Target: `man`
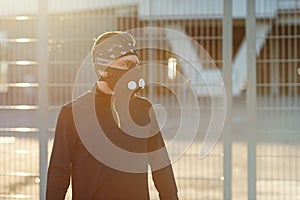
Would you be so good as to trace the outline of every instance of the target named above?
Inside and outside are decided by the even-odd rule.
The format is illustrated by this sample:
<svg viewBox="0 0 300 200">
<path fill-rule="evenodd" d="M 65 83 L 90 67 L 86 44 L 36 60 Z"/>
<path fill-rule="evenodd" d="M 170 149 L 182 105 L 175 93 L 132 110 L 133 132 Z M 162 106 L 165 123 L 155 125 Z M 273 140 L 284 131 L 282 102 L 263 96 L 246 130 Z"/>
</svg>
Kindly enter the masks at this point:
<svg viewBox="0 0 300 200">
<path fill-rule="evenodd" d="M 176 185 L 171 164 L 167 155 L 163 139 L 155 122 L 153 127 L 153 119 L 149 115 L 152 106 L 147 100 L 136 95 L 137 91 L 144 88 L 145 83 L 136 66 L 139 62 L 137 54 L 134 49 L 135 41 L 129 33 L 116 31 L 105 33 L 99 36 L 95 42 L 91 54 L 94 67 L 99 79 L 92 90 L 70 103 L 64 105 L 60 111 L 56 127 L 53 148 L 48 171 L 46 199 L 51 200 L 64 199 L 71 177 L 72 183 L 72 199 L 88 200 L 92 199 L 115 200 L 149 200 L 148 175 L 147 165 L 151 165 L 153 180 L 161 200 L 169 200 L 178 199 Z M 147 155 L 142 162 L 126 163 L 126 158 L 122 159 L 99 141 L 95 142 L 100 148 L 90 147 L 84 138 L 99 134 L 91 128 L 94 124 L 89 124 L 88 119 L 83 129 L 78 128 L 81 123 L 76 117 L 75 108 L 81 110 L 78 115 L 86 120 L 90 116 L 84 116 L 85 107 L 88 101 L 93 102 L 97 120 L 103 133 L 116 148 L 128 153 Z M 110 154 L 106 157 L 111 159 L 107 163 L 98 154 Z M 135 171 L 122 166 L 143 166 Z M 162 149 L 162 154 L 154 154 Z M 131 125 L 131 118 L 136 125 Z M 84 135 L 81 130 L 85 130 Z"/>
</svg>

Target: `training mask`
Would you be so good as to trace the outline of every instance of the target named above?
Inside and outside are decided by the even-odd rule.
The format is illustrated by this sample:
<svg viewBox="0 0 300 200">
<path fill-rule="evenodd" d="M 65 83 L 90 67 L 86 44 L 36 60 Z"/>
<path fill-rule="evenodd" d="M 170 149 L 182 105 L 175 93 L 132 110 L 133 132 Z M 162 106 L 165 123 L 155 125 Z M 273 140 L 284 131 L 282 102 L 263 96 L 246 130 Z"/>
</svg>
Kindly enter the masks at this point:
<svg viewBox="0 0 300 200">
<path fill-rule="evenodd" d="M 122 89 L 119 91 L 123 93 L 126 91 L 130 93 L 133 93 L 140 89 L 143 89 L 145 86 L 145 82 L 142 76 L 141 70 L 136 67 L 131 68 L 127 70 L 114 68 L 110 67 L 108 67 L 104 70 L 108 73 L 108 77 L 101 77 L 100 80 L 103 81 L 107 82 L 109 86 L 113 91 L 118 83 L 119 86 L 119 83 Z"/>
</svg>

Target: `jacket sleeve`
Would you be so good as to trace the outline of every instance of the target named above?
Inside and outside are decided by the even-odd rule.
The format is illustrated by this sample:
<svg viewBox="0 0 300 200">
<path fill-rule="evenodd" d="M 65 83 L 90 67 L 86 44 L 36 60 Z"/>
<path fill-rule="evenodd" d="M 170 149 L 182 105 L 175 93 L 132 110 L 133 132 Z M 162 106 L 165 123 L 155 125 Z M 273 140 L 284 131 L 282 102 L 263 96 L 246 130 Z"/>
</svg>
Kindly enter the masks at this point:
<svg viewBox="0 0 300 200">
<path fill-rule="evenodd" d="M 159 132 L 153 136 L 149 138 L 148 143 L 148 158 L 152 173 L 152 178 L 154 182 L 154 184 L 156 188 L 159 193 L 160 200 L 178 200 L 177 188 L 172 167 L 171 162 L 168 155 L 161 132 Z M 152 124 L 157 127 L 152 128 L 152 130 L 159 130 L 157 122 L 156 121 Z M 160 153 L 156 154 L 153 152 L 157 150 L 161 150 Z"/>
<path fill-rule="evenodd" d="M 66 192 L 69 186 L 70 181 L 71 167 L 71 162 L 72 142 L 74 139 L 72 137 L 69 123 L 65 123 L 73 118 L 63 109 L 62 109 L 59 114 L 55 131 L 54 141 L 51 156 L 48 170 L 46 192 L 46 200 L 64 200 Z"/>
</svg>

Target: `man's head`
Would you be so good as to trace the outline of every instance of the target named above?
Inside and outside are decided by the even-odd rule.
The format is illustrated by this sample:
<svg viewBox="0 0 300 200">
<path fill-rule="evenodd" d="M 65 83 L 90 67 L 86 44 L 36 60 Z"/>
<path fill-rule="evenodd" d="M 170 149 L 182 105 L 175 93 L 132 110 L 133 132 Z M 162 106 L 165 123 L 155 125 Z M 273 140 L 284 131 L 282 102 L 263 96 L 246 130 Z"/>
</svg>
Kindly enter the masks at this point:
<svg viewBox="0 0 300 200">
<path fill-rule="evenodd" d="M 99 36 L 94 43 L 91 54 L 92 56 L 92 60 L 94 67 L 95 71 L 98 76 L 100 81 L 104 81 L 108 83 L 112 90 L 117 82 L 127 71 L 135 66 L 139 62 L 137 54 L 135 50 L 135 41 L 131 35 L 125 32 L 117 31 L 112 32 L 107 32 Z"/>
<path fill-rule="evenodd" d="M 92 61 L 96 72 L 98 75 L 98 70 L 103 70 L 108 67 L 118 68 L 122 69 L 128 65 L 129 67 L 132 62 L 135 64 L 138 62 L 137 54 L 134 48 L 135 44 L 135 40 L 133 38 L 129 33 L 120 31 L 114 31 L 110 32 L 107 32 L 101 35 L 95 40 L 91 53 L 92 57 Z"/>
</svg>

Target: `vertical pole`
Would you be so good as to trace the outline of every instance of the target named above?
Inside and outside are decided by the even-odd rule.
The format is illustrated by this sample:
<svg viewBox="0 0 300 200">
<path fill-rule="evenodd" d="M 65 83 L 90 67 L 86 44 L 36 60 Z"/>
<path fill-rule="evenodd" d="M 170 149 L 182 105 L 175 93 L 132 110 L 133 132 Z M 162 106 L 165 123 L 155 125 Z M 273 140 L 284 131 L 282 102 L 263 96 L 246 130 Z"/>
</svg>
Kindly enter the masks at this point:
<svg viewBox="0 0 300 200">
<path fill-rule="evenodd" d="M 152 4 L 151 0 L 149 0 L 149 8 L 150 12 L 149 17 L 149 26 L 152 27 L 153 27 L 153 15 L 152 17 L 153 11 Z M 152 67 L 148 68 L 148 74 L 149 82 L 153 82 L 154 80 L 154 73 Z M 149 37 L 148 45 L 151 47 L 153 46 L 153 33 L 155 32 L 150 32 Z M 153 62 L 154 57 L 153 56 L 153 49 L 149 49 L 149 53 L 148 54 L 150 62 Z M 154 89 L 155 88 L 151 87 L 149 89 L 149 95 L 150 99 L 153 99 L 154 95 Z"/>
<path fill-rule="evenodd" d="M 226 117 L 223 132 L 224 130 L 223 137 L 223 146 L 224 156 L 223 160 L 224 166 L 223 165 L 224 174 L 223 199 L 228 200 L 232 199 L 232 43 L 232 0 L 223 0 L 223 14 L 222 35 L 223 39 L 222 41 L 223 69 L 222 71 L 226 94 Z"/>
<path fill-rule="evenodd" d="M 40 186 L 40 190 L 39 194 L 41 200 L 45 199 L 45 193 L 47 165 L 48 137 L 47 138 L 48 128 L 48 80 L 47 57 L 47 45 L 48 41 L 47 38 L 48 34 L 47 25 L 47 0 L 38 0 L 38 27 L 37 25 L 38 32 L 38 77 L 39 81 L 38 96 L 38 101 L 39 107 L 38 111 L 39 127 L 39 164 Z"/>
<path fill-rule="evenodd" d="M 246 31 L 247 53 L 247 78 L 248 82 L 247 87 L 247 103 L 246 101 L 247 106 L 246 111 L 247 109 L 247 120 L 248 124 L 247 128 L 248 132 L 247 131 L 248 137 L 248 200 L 256 200 L 256 133 L 256 115 L 256 111 L 257 107 L 256 102 L 257 98 L 256 97 L 256 55 L 255 51 L 256 47 L 255 48 L 256 40 L 256 31 L 255 4 L 255 0 L 247 0 Z"/>
</svg>

